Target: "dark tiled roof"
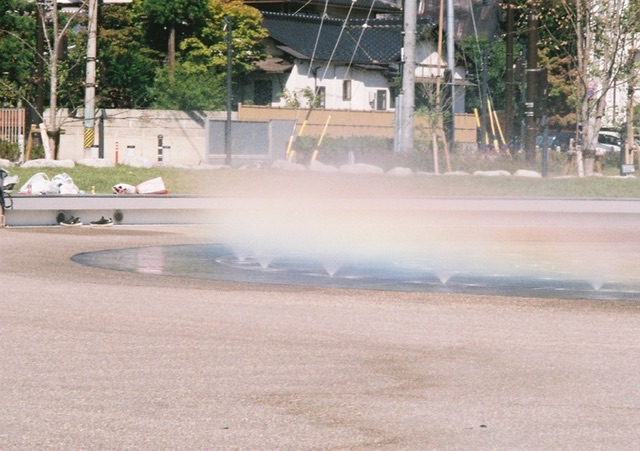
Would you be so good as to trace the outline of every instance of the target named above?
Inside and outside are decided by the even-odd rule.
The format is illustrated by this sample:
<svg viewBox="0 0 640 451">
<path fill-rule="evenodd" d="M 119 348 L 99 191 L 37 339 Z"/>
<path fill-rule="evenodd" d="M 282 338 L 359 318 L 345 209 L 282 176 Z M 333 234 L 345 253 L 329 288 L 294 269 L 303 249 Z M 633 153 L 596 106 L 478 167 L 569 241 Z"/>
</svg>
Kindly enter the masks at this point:
<svg viewBox="0 0 640 451">
<path fill-rule="evenodd" d="M 281 2 L 275 2 L 272 0 L 244 0 L 244 3 L 255 7 L 262 10 L 261 6 L 265 5 L 284 4 L 289 4 L 287 9 L 294 10 L 310 5 L 323 8 L 327 3 L 329 7 L 334 6 L 349 8 L 352 6 L 352 0 L 284 0 Z M 364 10 L 372 10 L 376 12 L 398 12 L 402 11 L 401 3 L 391 0 L 355 0 L 354 8 Z"/>
<path fill-rule="evenodd" d="M 348 63 L 353 59 L 353 64 L 386 64 L 400 61 L 401 51 L 403 44 L 402 23 L 401 19 L 370 19 L 366 21 L 362 19 L 351 19 L 347 22 L 337 47 L 336 47 L 344 23 L 344 19 L 325 18 L 323 22 L 321 17 L 272 13 L 264 12 L 263 26 L 269 31 L 270 37 L 288 49 L 290 53 L 298 57 L 323 61 L 329 61 L 335 46 L 335 53 L 331 61 L 338 63 Z M 314 54 L 317 39 L 317 48 Z"/>
<path fill-rule="evenodd" d="M 392 0 L 355 0 L 354 8 L 367 9 L 373 8 L 374 11 L 395 11 L 397 12 L 402 10 L 401 6 Z M 342 6 L 348 8 L 352 5 L 352 0 L 329 0 L 327 4 L 331 5 Z M 325 0 L 313 0 L 309 3 L 325 5 Z"/>
</svg>

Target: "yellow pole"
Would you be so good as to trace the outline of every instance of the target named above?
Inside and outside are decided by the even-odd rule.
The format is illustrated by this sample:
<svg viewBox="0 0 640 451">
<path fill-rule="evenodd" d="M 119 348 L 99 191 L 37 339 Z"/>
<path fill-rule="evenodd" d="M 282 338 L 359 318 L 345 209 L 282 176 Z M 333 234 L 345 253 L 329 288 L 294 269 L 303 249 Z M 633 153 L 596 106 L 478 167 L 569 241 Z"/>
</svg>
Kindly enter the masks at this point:
<svg viewBox="0 0 640 451">
<path fill-rule="evenodd" d="M 289 139 L 286 151 L 286 158 L 288 162 L 292 149 L 292 147 L 294 139 L 294 135 L 292 134 Z"/>
<path fill-rule="evenodd" d="M 300 129 L 298 133 L 298 137 L 302 136 L 302 134 L 307 123 L 307 119 L 305 119 L 302 124 Z"/>
<path fill-rule="evenodd" d="M 290 139 L 287 151 L 287 161 L 292 162 L 294 161 L 296 153 L 296 150 L 292 148 L 294 140 L 292 135 Z M 297 136 L 298 137 L 302 136 L 302 134 L 307 123 L 307 119 L 305 119 L 302 124 L 298 133 Z"/>
<path fill-rule="evenodd" d="M 503 134 L 498 117 L 497 113 L 494 109 L 494 114 L 497 127 L 503 144 L 506 145 L 506 141 Z"/>
<path fill-rule="evenodd" d="M 319 150 L 319 148 L 322 142 L 328 128 L 329 123 L 331 119 L 331 115 L 330 114 L 327 118 L 326 122 L 315 150 L 314 151 L 312 155 L 311 161 L 315 161 L 317 157 Z"/>
<path fill-rule="evenodd" d="M 490 120 L 491 130 L 493 135 L 495 136 L 495 129 L 493 115 L 490 101 L 491 100 L 487 99 L 487 102 Z"/>
<path fill-rule="evenodd" d="M 494 138 L 493 142 L 494 144 L 494 148 L 496 152 L 499 152 L 499 147 L 498 142 L 496 138 L 496 134 L 495 129 L 494 120 L 490 99 L 487 99 L 487 102 L 490 120 L 492 134 Z"/>
<path fill-rule="evenodd" d="M 327 118 L 324 128 L 318 143 L 316 147 L 320 147 L 321 144 L 328 128 L 329 123 L 331 119 L 331 115 L 330 114 Z"/>
</svg>

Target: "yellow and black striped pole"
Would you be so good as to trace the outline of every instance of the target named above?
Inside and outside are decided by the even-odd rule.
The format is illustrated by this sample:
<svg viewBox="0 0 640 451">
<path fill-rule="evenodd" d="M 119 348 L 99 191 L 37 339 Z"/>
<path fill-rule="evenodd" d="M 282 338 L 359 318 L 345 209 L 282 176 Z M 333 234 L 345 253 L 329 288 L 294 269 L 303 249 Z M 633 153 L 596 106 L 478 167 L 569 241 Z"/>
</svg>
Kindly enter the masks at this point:
<svg viewBox="0 0 640 451">
<path fill-rule="evenodd" d="M 83 146 L 85 150 L 91 149 L 93 147 L 95 140 L 95 129 L 93 128 L 89 128 L 85 127 L 84 129 L 83 142 Z"/>
</svg>

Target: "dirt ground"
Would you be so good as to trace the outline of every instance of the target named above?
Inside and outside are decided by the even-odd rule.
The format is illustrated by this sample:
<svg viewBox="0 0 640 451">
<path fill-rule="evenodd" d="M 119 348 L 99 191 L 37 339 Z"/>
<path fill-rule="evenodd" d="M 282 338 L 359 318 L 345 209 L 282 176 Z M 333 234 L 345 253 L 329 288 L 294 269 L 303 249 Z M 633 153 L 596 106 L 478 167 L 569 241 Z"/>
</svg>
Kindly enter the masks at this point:
<svg viewBox="0 0 640 451">
<path fill-rule="evenodd" d="M 77 253 L 104 249 L 207 242 L 214 240 L 209 229 L 197 226 L 127 227 L 102 228 L 0 228 L 0 449 L 568 449 L 637 449 L 640 445 L 640 303 L 343 290 L 230 283 L 111 271 L 80 266 L 69 259 Z"/>
</svg>

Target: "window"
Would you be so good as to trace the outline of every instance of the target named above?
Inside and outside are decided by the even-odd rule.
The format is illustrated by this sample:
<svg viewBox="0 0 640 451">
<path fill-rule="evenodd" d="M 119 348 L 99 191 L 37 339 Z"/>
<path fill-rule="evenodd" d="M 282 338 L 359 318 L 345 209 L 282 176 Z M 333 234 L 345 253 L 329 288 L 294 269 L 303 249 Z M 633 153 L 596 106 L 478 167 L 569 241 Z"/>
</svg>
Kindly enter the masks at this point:
<svg viewBox="0 0 640 451">
<path fill-rule="evenodd" d="M 343 83 L 343 101 L 350 101 L 351 99 L 351 80 L 344 80 Z"/>
<path fill-rule="evenodd" d="M 254 83 L 254 90 L 253 101 L 255 105 L 267 105 L 271 104 L 272 98 L 272 84 L 271 80 L 255 80 Z"/>
<path fill-rule="evenodd" d="M 385 90 L 377 90 L 376 95 L 376 109 L 379 110 L 386 110 L 387 108 L 387 91 Z"/>
</svg>

